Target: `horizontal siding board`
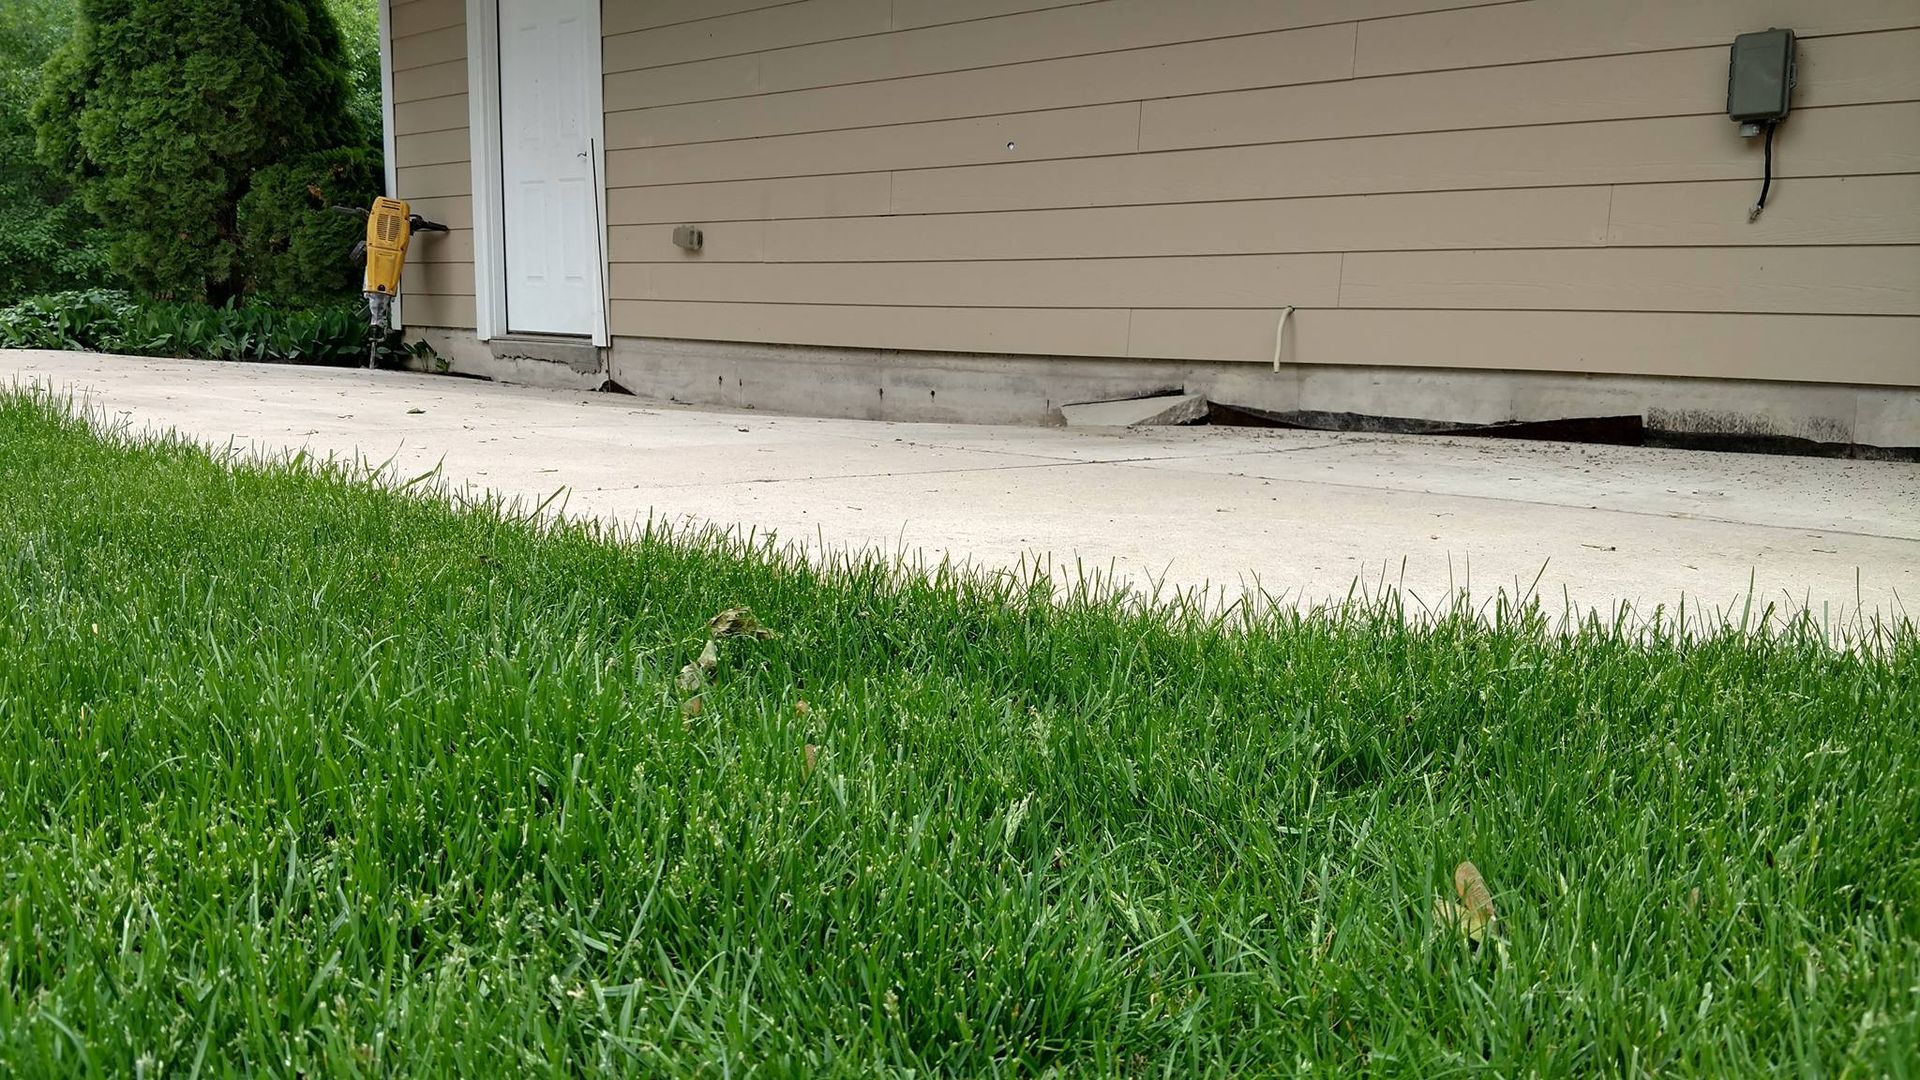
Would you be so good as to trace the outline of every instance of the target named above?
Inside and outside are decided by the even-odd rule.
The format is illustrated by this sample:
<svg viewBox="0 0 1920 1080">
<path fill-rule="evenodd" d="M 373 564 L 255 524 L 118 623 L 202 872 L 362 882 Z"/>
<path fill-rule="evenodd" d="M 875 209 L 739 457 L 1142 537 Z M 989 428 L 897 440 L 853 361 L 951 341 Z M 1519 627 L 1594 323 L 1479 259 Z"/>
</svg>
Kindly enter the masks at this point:
<svg viewBox="0 0 1920 1080">
<path fill-rule="evenodd" d="M 620 74 L 608 79 L 607 97 L 636 108 L 1020 64 L 1099 52 L 1117 52 L 1180 43 L 1350 22 L 1356 19 L 1463 6 L 1484 0 L 1185 0 L 1107 0 L 988 19 L 899 31 L 878 39 L 856 39 Z"/>
<path fill-rule="evenodd" d="M 969 214 L 773 221 L 725 220 L 732 214 L 666 213 L 657 228 L 623 228 L 654 193 L 701 192 L 705 187 L 615 190 L 614 205 L 633 199 L 628 219 L 615 212 L 612 249 L 615 261 L 677 260 L 669 222 L 707 220 L 705 258 L 711 261 L 778 259 L 813 260 L 982 260 L 1275 253 L 1305 247 L 1323 250 L 1565 246 L 1600 242 L 1597 220 L 1607 220 L 1604 242 L 1617 246 L 1715 246 L 1920 244 L 1920 175 L 1796 179 L 1775 185 L 1766 215 L 1749 225 L 1746 212 L 1755 191 L 1751 180 L 1621 186 L 1608 195 L 1605 187 L 1486 192 L 1471 191 Z M 698 210 L 703 207 L 670 197 L 667 209 Z M 755 206 L 778 207 L 778 194 L 761 196 Z M 748 207 L 731 204 L 707 209 L 740 210 Z M 770 255 L 765 239 L 770 229 L 775 237 Z"/>
<path fill-rule="evenodd" d="M 684 300 L 940 307 L 1094 308 L 1163 305 L 1190 307 L 1242 307 L 1270 305 L 1334 306 L 1339 292 L 1339 255 L 1282 255 L 1159 259 L 905 263 L 743 263 L 615 264 L 612 277 L 614 299 Z"/>
<path fill-rule="evenodd" d="M 614 72 L 686 63 L 718 57 L 769 50 L 887 32 L 891 23 L 891 0 L 801 0 L 795 3 L 605 37 L 605 71 Z"/>
<path fill-rule="evenodd" d="M 893 25 L 896 30 L 912 29 L 958 22 L 999 17 L 1090 2 L 1088 0 L 893 0 Z"/>
<path fill-rule="evenodd" d="M 1372 75 L 1442 68 L 1460 68 L 1729 44 L 1737 33 L 1771 26 L 1792 27 L 1803 37 L 1920 26 L 1920 7 L 1911 0 L 1604 0 L 1531 0 L 1520 4 L 1413 15 L 1362 23 L 1356 56 L 1356 75 Z"/>
<path fill-rule="evenodd" d="M 608 193 L 608 219 L 613 224 L 631 224 L 880 215 L 890 211 L 891 177 L 885 173 L 862 174 L 610 189 Z"/>
<path fill-rule="evenodd" d="M 473 296 L 475 291 L 475 276 L 472 262 L 416 262 L 409 260 L 404 277 L 406 291 L 410 293 L 447 296 Z"/>
<path fill-rule="evenodd" d="M 1186 0 L 1178 4 L 1157 0 L 1110 0 L 1104 3 L 1043 10 L 1000 19 L 955 24 L 892 34 L 885 49 L 874 49 L 857 42 L 836 42 L 762 57 L 762 92 L 1027 62 L 1095 51 L 1119 51 L 1209 38 L 1235 36 L 1455 6 L 1475 0 L 1338 0 Z"/>
<path fill-rule="evenodd" d="M 394 142 L 397 161 L 412 166 L 471 161 L 471 152 L 468 128 L 461 127 L 437 132 L 399 135 Z"/>
<path fill-rule="evenodd" d="M 465 25 L 456 25 L 414 36 L 396 39 L 393 44 L 393 64 L 396 72 L 420 67 L 466 59 L 467 33 Z"/>
<path fill-rule="evenodd" d="M 602 32 L 609 37 L 660 26 L 667 26 L 790 4 L 795 0 L 618 0 L 603 4 Z"/>
<path fill-rule="evenodd" d="M 1461 308 L 1920 315 L 1920 247 L 1694 248 L 1358 253 L 1346 255 L 1340 279 L 1340 307 Z M 1245 306 L 1168 300 L 1167 307 Z"/>
<path fill-rule="evenodd" d="M 948 215 L 724 223 L 706 226 L 704 261 L 836 262 L 981 261 L 1030 258 L 1071 259 L 1432 249 L 1591 246 L 1604 242 L 1610 192 L 1605 186 L 1497 192 L 1426 193 L 1240 203 L 1210 203 Z M 684 257 L 671 243 L 671 225 L 617 226 L 610 233 L 614 262 L 678 261 Z"/>
<path fill-rule="evenodd" d="M 448 164 L 415 166 L 402 165 L 397 171 L 398 197 L 409 200 L 442 196 L 472 195 L 472 167 L 467 163 Z"/>
<path fill-rule="evenodd" d="M 465 0 L 411 0 L 393 3 L 390 18 L 391 33 L 397 40 L 446 28 L 465 25 Z"/>
<path fill-rule="evenodd" d="M 770 261 L 997 259 L 1266 254 L 1476 247 L 1563 247 L 1597 245 L 1606 237 L 1609 191 L 1601 186 L 1504 192 L 1431 193 L 1223 204 L 1185 204 L 987 214 L 766 223 L 765 256 Z"/>
<path fill-rule="evenodd" d="M 406 293 L 402 303 L 404 321 L 408 327 L 433 327 L 457 329 L 472 329 L 476 326 L 474 298 L 470 295 L 446 296 Z"/>
<path fill-rule="evenodd" d="M 1155 153 L 1119 157 L 902 171 L 894 176 L 893 205 L 896 212 L 921 213 L 1290 197 L 1348 193 L 1759 178 L 1760 150 L 1722 117 L 1702 116 L 1407 135 Z M 1920 141 L 1896 134 L 1920 130 L 1920 104 L 1902 103 L 1796 111 L 1777 136 L 1776 177 L 1920 172 Z"/>
<path fill-rule="evenodd" d="M 1920 174 L 1796 179 L 1773 185 L 1765 215 L 1749 223 L 1748 209 L 1756 192 L 1751 180 L 1721 182 L 1623 186 L 1615 190 L 1607 242 L 1614 245 L 1683 245 L 1920 244 Z"/>
<path fill-rule="evenodd" d="M 420 198 L 409 201 L 411 210 L 430 220 L 446 225 L 453 229 L 471 230 L 473 224 L 472 199 L 466 195 Z M 421 244 L 435 242 L 438 237 L 422 237 Z"/>
<path fill-rule="evenodd" d="M 608 140 L 616 148 L 731 139 L 1083 106 L 1248 87 L 1345 78 L 1350 68 L 1354 25 L 1337 25 L 1172 45 L 1131 52 L 1092 54 L 1019 65 L 644 109 L 645 102 L 609 99 Z"/>
<path fill-rule="evenodd" d="M 1920 28 L 1798 41 L 1796 52 L 1796 85 L 1792 100 L 1795 108 L 1840 104 L 1920 99 Z M 1712 50 L 1720 54 L 1724 73 L 1726 50 Z"/>
<path fill-rule="evenodd" d="M 760 262 L 766 259 L 765 235 L 767 223 L 751 221 L 729 223 L 705 230 L 705 246 L 699 255 L 690 255 L 673 244 L 672 236 L 675 226 L 663 224 L 649 225 L 614 226 L 609 229 L 609 261 L 616 263 L 667 262 L 677 263 L 697 260 L 703 262 Z"/>
<path fill-rule="evenodd" d="M 704 143 L 609 152 L 607 167 L 610 187 L 857 172 L 998 161 L 1080 157 L 1130 152 L 1138 145 L 1138 105 L 1124 104 L 880 128 L 860 129 L 718 143 Z"/>
<path fill-rule="evenodd" d="M 1745 213 L 1755 194 L 1751 177 L 1725 181 L 1622 185 L 1615 189 L 1607 243 L 1618 245 L 1838 245 L 1920 243 L 1920 174 L 1796 178 L 1773 187 L 1766 215 L 1750 224 Z M 889 212 L 891 180 L 885 173 L 621 189 L 609 192 L 609 219 L 614 225 L 879 216 Z M 1267 203 L 1202 203 L 1186 209 L 1063 210 L 1064 221 L 1082 220 L 1079 235 L 1093 237 L 1069 249 L 1099 255 L 1202 254 L 1269 251 Z M 977 257 L 1017 257 L 1024 253 L 1022 233 L 1035 237 L 1034 255 L 1062 251 L 1057 226 L 1043 209 L 980 217 L 974 227 L 927 233 L 921 218 L 902 216 L 898 225 L 851 223 L 841 228 L 820 221 L 803 226 L 811 237 L 826 231 L 876 244 L 872 258 L 951 257 L 923 254 L 929 245 L 943 245 L 951 234 L 980 238 Z M 1446 210 L 1451 193 L 1441 193 L 1435 212 Z"/>
<path fill-rule="evenodd" d="M 1920 319 L 1904 317 L 1613 312 L 1317 310 L 1297 312 L 1290 323 L 1285 359 L 1293 363 L 1684 376 L 1911 386 L 1920 380 Z M 1135 310 L 1132 318 L 1131 355 L 1151 358 L 1269 362 L 1272 356 L 1277 311 Z"/>
<path fill-rule="evenodd" d="M 761 91 L 760 60 L 758 54 L 718 59 L 672 67 L 610 72 L 603 77 L 603 99 L 613 107 L 636 108 L 754 95 Z M 609 56 L 602 62 L 616 62 Z"/>
<path fill-rule="evenodd" d="M 451 231 L 443 234 L 433 233 L 416 234 L 410 243 L 407 266 L 409 270 L 417 264 L 449 263 L 472 264 L 474 257 L 474 237 L 470 227 L 454 227 L 449 223 Z M 471 292 L 471 283 L 468 288 L 462 291 Z"/>
<path fill-rule="evenodd" d="M 864 307 L 850 306 L 613 301 L 611 326 L 615 335 L 727 341 L 741 341 L 912 350 L 1102 356 L 1124 356 L 1129 312 L 1119 309 L 1007 309 Z"/>
<path fill-rule="evenodd" d="M 468 87 L 467 65 L 463 59 L 395 72 L 393 79 L 395 102 L 400 103 L 467 93 Z"/>
<path fill-rule="evenodd" d="M 1150 101 L 1143 106 L 1141 149 L 1158 150 L 1435 131 L 1685 115 L 1721 115 L 1725 109 L 1727 49 L 1712 48 L 1416 74 Z M 1920 30 L 1813 40 L 1801 46 L 1802 88 L 1795 101 L 1797 108 L 1920 100 Z"/>
<path fill-rule="evenodd" d="M 429 132 L 467 129 L 470 123 L 469 95 L 462 93 L 421 101 L 397 103 L 394 110 L 394 124 L 397 135 L 421 134 Z"/>
</svg>

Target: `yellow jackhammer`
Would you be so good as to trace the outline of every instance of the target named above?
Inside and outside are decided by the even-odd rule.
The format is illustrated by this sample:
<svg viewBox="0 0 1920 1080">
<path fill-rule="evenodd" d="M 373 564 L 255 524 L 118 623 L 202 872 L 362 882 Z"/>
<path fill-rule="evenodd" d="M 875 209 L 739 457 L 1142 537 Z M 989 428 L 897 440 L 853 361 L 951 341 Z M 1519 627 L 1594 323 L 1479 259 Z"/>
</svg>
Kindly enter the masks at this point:
<svg viewBox="0 0 1920 1080">
<path fill-rule="evenodd" d="M 367 225 L 366 238 L 354 247 L 353 258 L 364 262 L 363 293 L 367 302 L 372 332 L 369 345 L 369 368 L 374 366 L 380 344 L 390 330 L 393 298 L 398 294 L 408 248 L 413 234 L 423 232 L 448 233 L 448 227 L 411 212 L 407 202 L 382 196 L 375 199 L 370 210 L 340 206 L 331 207 L 335 212 L 365 218 Z"/>
</svg>

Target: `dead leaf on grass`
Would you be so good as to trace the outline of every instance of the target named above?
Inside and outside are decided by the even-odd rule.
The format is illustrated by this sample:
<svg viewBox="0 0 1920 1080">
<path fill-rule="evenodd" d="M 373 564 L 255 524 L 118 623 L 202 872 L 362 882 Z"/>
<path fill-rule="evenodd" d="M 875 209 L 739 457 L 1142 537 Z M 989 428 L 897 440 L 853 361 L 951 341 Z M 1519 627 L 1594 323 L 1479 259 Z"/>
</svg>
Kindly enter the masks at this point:
<svg viewBox="0 0 1920 1080">
<path fill-rule="evenodd" d="M 717 642 L 709 639 L 696 661 L 682 667 L 678 680 L 678 685 L 682 691 L 689 692 L 698 690 L 705 686 L 718 665 L 719 653 Z"/>
<path fill-rule="evenodd" d="M 1436 924 L 1455 930 L 1476 950 L 1491 939 L 1504 960 L 1505 947 L 1489 887 L 1479 869 L 1470 861 L 1459 864 L 1454 873 L 1454 888 L 1459 900 L 1442 897 L 1435 898 L 1434 913 Z"/>
<path fill-rule="evenodd" d="M 690 719 L 701 715 L 704 709 L 702 698 L 694 697 L 683 703 L 681 710 L 684 718 Z"/>
<path fill-rule="evenodd" d="M 774 636 L 773 632 L 761 625 L 749 608 L 728 608 L 709 620 L 708 629 L 710 637 L 717 639 L 736 637 L 770 638 Z"/>
<path fill-rule="evenodd" d="M 816 768 L 819 749 L 815 744 L 809 743 L 803 747 L 804 766 L 805 772 L 810 775 Z"/>
</svg>

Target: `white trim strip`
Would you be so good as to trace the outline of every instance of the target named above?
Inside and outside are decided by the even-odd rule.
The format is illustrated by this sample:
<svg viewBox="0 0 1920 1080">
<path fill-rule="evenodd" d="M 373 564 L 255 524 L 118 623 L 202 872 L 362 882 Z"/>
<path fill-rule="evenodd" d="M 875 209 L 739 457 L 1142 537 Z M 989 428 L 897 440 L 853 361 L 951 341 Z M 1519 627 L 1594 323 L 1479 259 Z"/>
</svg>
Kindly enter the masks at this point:
<svg viewBox="0 0 1920 1080">
<path fill-rule="evenodd" d="M 594 227 L 598 246 L 596 297 L 594 308 L 593 344 L 603 347 L 610 345 L 610 238 L 607 225 L 608 217 L 605 150 L 604 61 L 604 43 L 601 2 L 594 0 L 583 5 L 590 11 L 594 64 L 588 97 L 590 114 L 587 127 L 589 133 L 594 197 L 596 202 Z"/>
<path fill-rule="evenodd" d="M 506 304 L 506 269 L 501 126 L 500 122 L 499 19 L 498 0 L 467 0 L 467 57 L 469 77 L 469 114 L 472 166 L 476 335 L 482 342 L 507 333 Z"/>
<path fill-rule="evenodd" d="M 384 178 L 384 193 L 397 199 L 398 169 L 396 134 L 393 47 L 391 12 L 392 0 L 380 0 L 377 5 L 382 97 L 382 107 Z M 396 329 L 403 328 L 403 297 L 396 295 L 391 308 L 391 325 Z"/>
</svg>

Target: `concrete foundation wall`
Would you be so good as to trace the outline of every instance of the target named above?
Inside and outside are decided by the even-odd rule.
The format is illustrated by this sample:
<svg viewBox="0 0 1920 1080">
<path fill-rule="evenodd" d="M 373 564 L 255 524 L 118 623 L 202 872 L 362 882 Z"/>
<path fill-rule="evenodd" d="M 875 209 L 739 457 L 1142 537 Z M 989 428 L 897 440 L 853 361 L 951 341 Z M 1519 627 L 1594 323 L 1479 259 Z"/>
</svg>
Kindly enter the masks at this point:
<svg viewBox="0 0 1920 1080">
<path fill-rule="evenodd" d="M 524 385 L 559 389 L 598 390 L 607 382 L 604 364 L 586 365 L 542 355 L 542 350 L 512 347 L 506 338 L 491 343 L 478 340 L 471 330 L 429 329 L 409 330 L 409 340 L 425 341 L 438 355 L 446 373 L 483 378 Z"/>
<path fill-rule="evenodd" d="M 1428 420 L 1469 425 L 1637 415 L 1654 431 L 1893 448 L 1920 447 L 1920 389 L 1642 376 L 1309 365 L 1262 366 L 1217 362 L 1168 362 L 964 354 L 619 338 L 611 350 L 608 375 L 618 386 L 644 397 L 694 404 L 858 419 L 1039 425 L 1061 423 L 1061 405 L 1183 391 L 1220 403 L 1277 413 L 1314 412 Z"/>
</svg>

